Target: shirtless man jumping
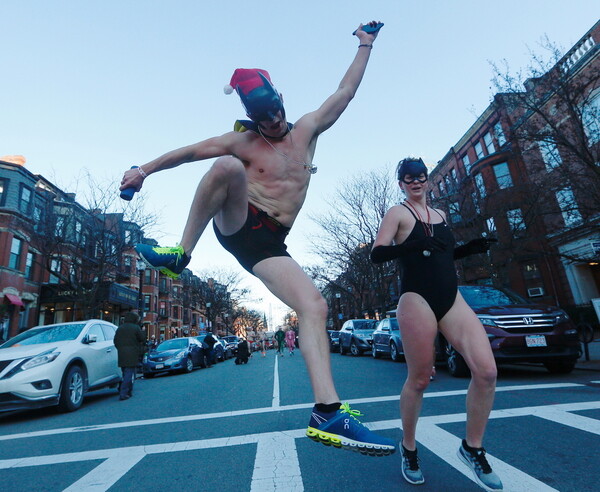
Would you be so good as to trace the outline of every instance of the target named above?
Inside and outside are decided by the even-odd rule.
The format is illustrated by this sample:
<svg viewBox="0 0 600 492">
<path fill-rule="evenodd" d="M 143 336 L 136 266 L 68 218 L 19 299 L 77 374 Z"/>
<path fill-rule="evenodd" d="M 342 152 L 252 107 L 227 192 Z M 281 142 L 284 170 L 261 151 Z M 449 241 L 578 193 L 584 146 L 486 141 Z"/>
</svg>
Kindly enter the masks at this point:
<svg viewBox="0 0 600 492">
<path fill-rule="evenodd" d="M 154 173 L 189 162 L 218 158 L 204 176 L 197 188 L 180 244 L 175 247 L 164 248 L 143 244 L 136 245 L 136 251 L 150 266 L 176 278 L 188 264 L 195 246 L 211 219 L 217 238 L 224 247 L 235 256 L 243 267 L 262 281 L 271 292 L 297 313 L 302 341 L 302 350 L 308 369 L 316 403 L 313 409 L 307 432 L 308 437 L 325 444 L 356 450 L 368 455 L 385 455 L 395 452 L 395 442 L 372 432 L 358 420 L 359 412 L 340 402 L 332 378 L 328 339 L 325 327 L 328 310 L 326 302 L 312 281 L 286 250 L 285 239 L 305 200 L 311 176 L 318 170 L 312 163 L 318 137 L 335 123 L 355 95 L 365 71 L 378 32 L 366 32 L 361 24 L 355 33 L 359 41 L 358 51 L 337 89 L 318 109 L 303 116 L 294 125 L 287 122 L 281 94 L 276 91 L 266 70 L 239 69 L 234 72 L 230 85 L 238 93 L 250 121 L 237 121 L 234 131 L 175 150 L 139 167 L 125 172 L 120 189 L 133 188 L 139 191 L 145 178 Z M 375 21 L 363 26 L 368 30 L 378 25 Z"/>
</svg>

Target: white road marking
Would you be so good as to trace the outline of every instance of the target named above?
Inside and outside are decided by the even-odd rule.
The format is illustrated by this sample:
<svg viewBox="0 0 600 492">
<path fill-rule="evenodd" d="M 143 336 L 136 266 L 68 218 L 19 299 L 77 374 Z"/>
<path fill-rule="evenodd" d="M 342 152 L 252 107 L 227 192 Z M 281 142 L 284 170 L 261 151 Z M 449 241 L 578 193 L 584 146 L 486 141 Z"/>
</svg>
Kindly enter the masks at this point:
<svg viewBox="0 0 600 492">
<path fill-rule="evenodd" d="M 279 492 L 284 491 L 303 492 L 303 486 L 295 443 L 295 439 L 305 437 L 305 428 L 290 431 L 256 434 L 214 439 L 178 442 L 53 455 L 0 460 L 0 470 L 5 469 L 94 460 L 105 460 L 93 470 L 69 487 L 66 491 L 105 492 L 146 455 L 223 447 L 257 443 L 257 451 L 252 482 L 252 492 Z M 440 428 L 439 424 L 466 421 L 465 413 L 422 417 L 419 421 L 419 442 L 452 466 L 471 479 L 470 471 L 458 459 L 455 454 L 460 442 L 459 438 Z M 507 418 L 531 415 L 556 421 L 568 426 L 598 434 L 598 421 L 588 423 L 588 418 L 568 413 L 581 410 L 600 409 L 600 401 L 585 402 L 515 408 L 493 411 L 489 418 Z M 550 492 L 554 489 L 500 460 L 491 456 L 493 466 L 504 482 L 506 490 Z M 373 430 L 401 428 L 401 421 L 397 419 L 366 424 Z"/>
<path fill-rule="evenodd" d="M 273 491 L 294 492 L 300 492 L 304 490 L 294 437 L 289 436 L 282 433 L 272 433 L 271 436 L 266 436 L 258 441 L 257 450 L 251 486 L 251 492 L 269 492 Z"/>
<path fill-rule="evenodd" d="M 263 408 L 246 409 L 233 411 L 190 415 L 111 423 L 80 427 L 61 428 L 0 436 L 0 441 L 71 433 L 84 432 L 152 425 L 161 425 L 180 422 L 189 422 L 197 420 L 205 420 L 269 413 L 274 411 L 274 407 L 261 407 Z M 502 392 L 526 390 L 580 387 L 585 385 L 572 383 L 523 385 L 497 387 L 496 392 Z M 391 396 L 364 398 L 347 400 L 351 405 L 392 401 L 399 401 L 399 395 L 391 395 Z M 425 393 L 424 398 L 433 398 L 466 395 L 467 389 L 461 390 Z M 303 404 L 286 405 L 277 407 L 277 411 L 290 411 L 314 407 L 314 403 L 301 403 Z"/>
<path fill-rule="evenodd" d="M 418 442 L 422 444 L 461 473 L 474 482 L 473 472 L 457 457 L 457 451 L 461 444 L 461 439 L 423 418 L 418 424 Z M 557 492 L 557 490 L 512 466 L 487 454 L 491 466 L 503 482 L 504 490 L 515 492 Z"/>
<path fill-rule="evenodd" d="M 272 409 L 280 410 L 280 388 L 279 384 L 278 363 L 278 359 L 277 353 L 275 357 L 274 370 L 274 383 L 273 390 L 272 405 Z"/>
</svg>

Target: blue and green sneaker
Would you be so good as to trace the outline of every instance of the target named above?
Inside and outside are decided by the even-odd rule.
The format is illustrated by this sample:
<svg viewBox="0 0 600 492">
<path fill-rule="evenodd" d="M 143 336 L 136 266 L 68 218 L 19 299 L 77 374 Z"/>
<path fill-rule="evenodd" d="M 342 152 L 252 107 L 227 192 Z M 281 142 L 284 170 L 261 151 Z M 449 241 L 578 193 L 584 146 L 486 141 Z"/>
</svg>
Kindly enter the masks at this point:
<svg viewBox="0 0 600 492">
<path fill-rule="evenodd" d="M 147 263 L 148 267 L 152 269 L 157 269 L 169 277 L 174 279 L 178 278 L 188 264 L 191 258 L 185 254 L 183 248 L 179 245 L 175 247 L 161 247 L 142 244 L 137 244 L 134 248 L 143 261 Z"/>
<path fill-rule="evenodd" d="M 359 411 L 351 409 L 348 403 L 343 403 L 338 411 L 328 414 L 324 414 L 314 409 L 306 433 L 309 438 L 329 446 L 357 451 L 363 454 L 374 456 L 382 456 L 389 455 L 395 452 L 396 448 L 393 441 L 375 434 L 359 421 L 357 417 L 362 415 Z"/>
</svg>

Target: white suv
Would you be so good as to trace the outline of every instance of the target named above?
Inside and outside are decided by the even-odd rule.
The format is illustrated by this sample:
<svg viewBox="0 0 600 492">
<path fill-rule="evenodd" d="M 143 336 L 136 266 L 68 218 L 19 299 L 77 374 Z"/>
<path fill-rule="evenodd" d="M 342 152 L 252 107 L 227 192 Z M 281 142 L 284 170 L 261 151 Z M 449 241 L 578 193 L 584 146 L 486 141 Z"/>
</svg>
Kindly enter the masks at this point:
<svg viewBox="0 0 600 492">
<path fill-rule="evenodd" d="M 117 387 L 121 379 L 121 373 L 117 361 L 117 352 L 113 340 L 117 326 L 102 320 L 93 319 L 85 321 L 63 323 L 34 327 L 9 340 L 0 346 L 0 411 L 9 411 L 57 405 L 61 411 L 74 411 L 81 407 L 86 392 L 106 387 Z"/>
</svg>

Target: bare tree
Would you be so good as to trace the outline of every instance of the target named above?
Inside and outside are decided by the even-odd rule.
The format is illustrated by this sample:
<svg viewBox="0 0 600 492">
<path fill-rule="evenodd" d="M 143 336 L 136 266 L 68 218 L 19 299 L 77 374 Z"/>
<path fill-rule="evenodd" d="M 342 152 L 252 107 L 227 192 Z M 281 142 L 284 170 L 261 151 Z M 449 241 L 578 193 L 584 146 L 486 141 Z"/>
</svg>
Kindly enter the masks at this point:
<svg viewBox="0 0 600 492">
<path fill-rule="evenodd" d="M 593 258 L 574 256 L 554 248 L 547 248 L 540 238 L 561 229 L 583 232 L 597 216 L 600 205 L 600 98 L 600 58 L 585 38 L 565 56 L 563 50 L 546 38 L 541 44 L 546 56 L 531 53 L 531 62 L 526 69 L 513 74 L 505 61 L 500 64 L 492 64 L 494 75 L 493 83 L 498 93 L 494 100 L 505 113 L 510 123 L 510 132 L 507 136 L 515 153 L 520 153 L 527 166 L 527 179 L 516 187 L 524 222 L 537 225 L 528 231 L 529 241 L 516 240 L 520 250 L 558 256 L 573 261 L 589 261 Z"/>
<path fill-rule="evenodd" d="M 60 284 L 61 288 L 69 293 L 68 298 L 79 305 L 87 317 L 95 316 L 100 309 L 108 284 L 125 280 L 133 273 L 134 265 L 125 263 L 125 252 L 132 251 L 133 245 L 140 240 L 145 231 L 157 223 L 157 215 L 147 212 L 143 195 L 126 206 L 115 191 L 119 189 L 114 181 L 102 182 L 87 172 L 79 184 L 85 183 L 82 203 L 76 201 L 76 193 L 65 193 L 57 188 L 48 186 L 39 192 L 46 197 L 45 206 L 38 209 L 32 242 L 40 253 L 38 260 L 43 268 L 50 273 L 50 284 Z"/>
<path fill-rule="evenodd" d="M 384 308 L 391 303 L 390 280 L 398 277 L 395 273 L 396 263 L 392 262 L 384 265 L 374 265 L 370 260 L 370 251 L 380 223 L 387 210 L 399 200 L 399 189 L 394 179 L 392 169 L 386 169 L 370 171 L 341 183 L 328 203 L 328 211 L 323 214 L 315 214 L 310 217 L 322 230 L 314 237 L 312 250 L 322 259 L 322 264 L 310 268 L 309 273 L 320 286 L 331 306 L 335 293 L 339 293 L 348 315 L 358 316 L 365 307 L 376 306 Z"/>
</svg>

